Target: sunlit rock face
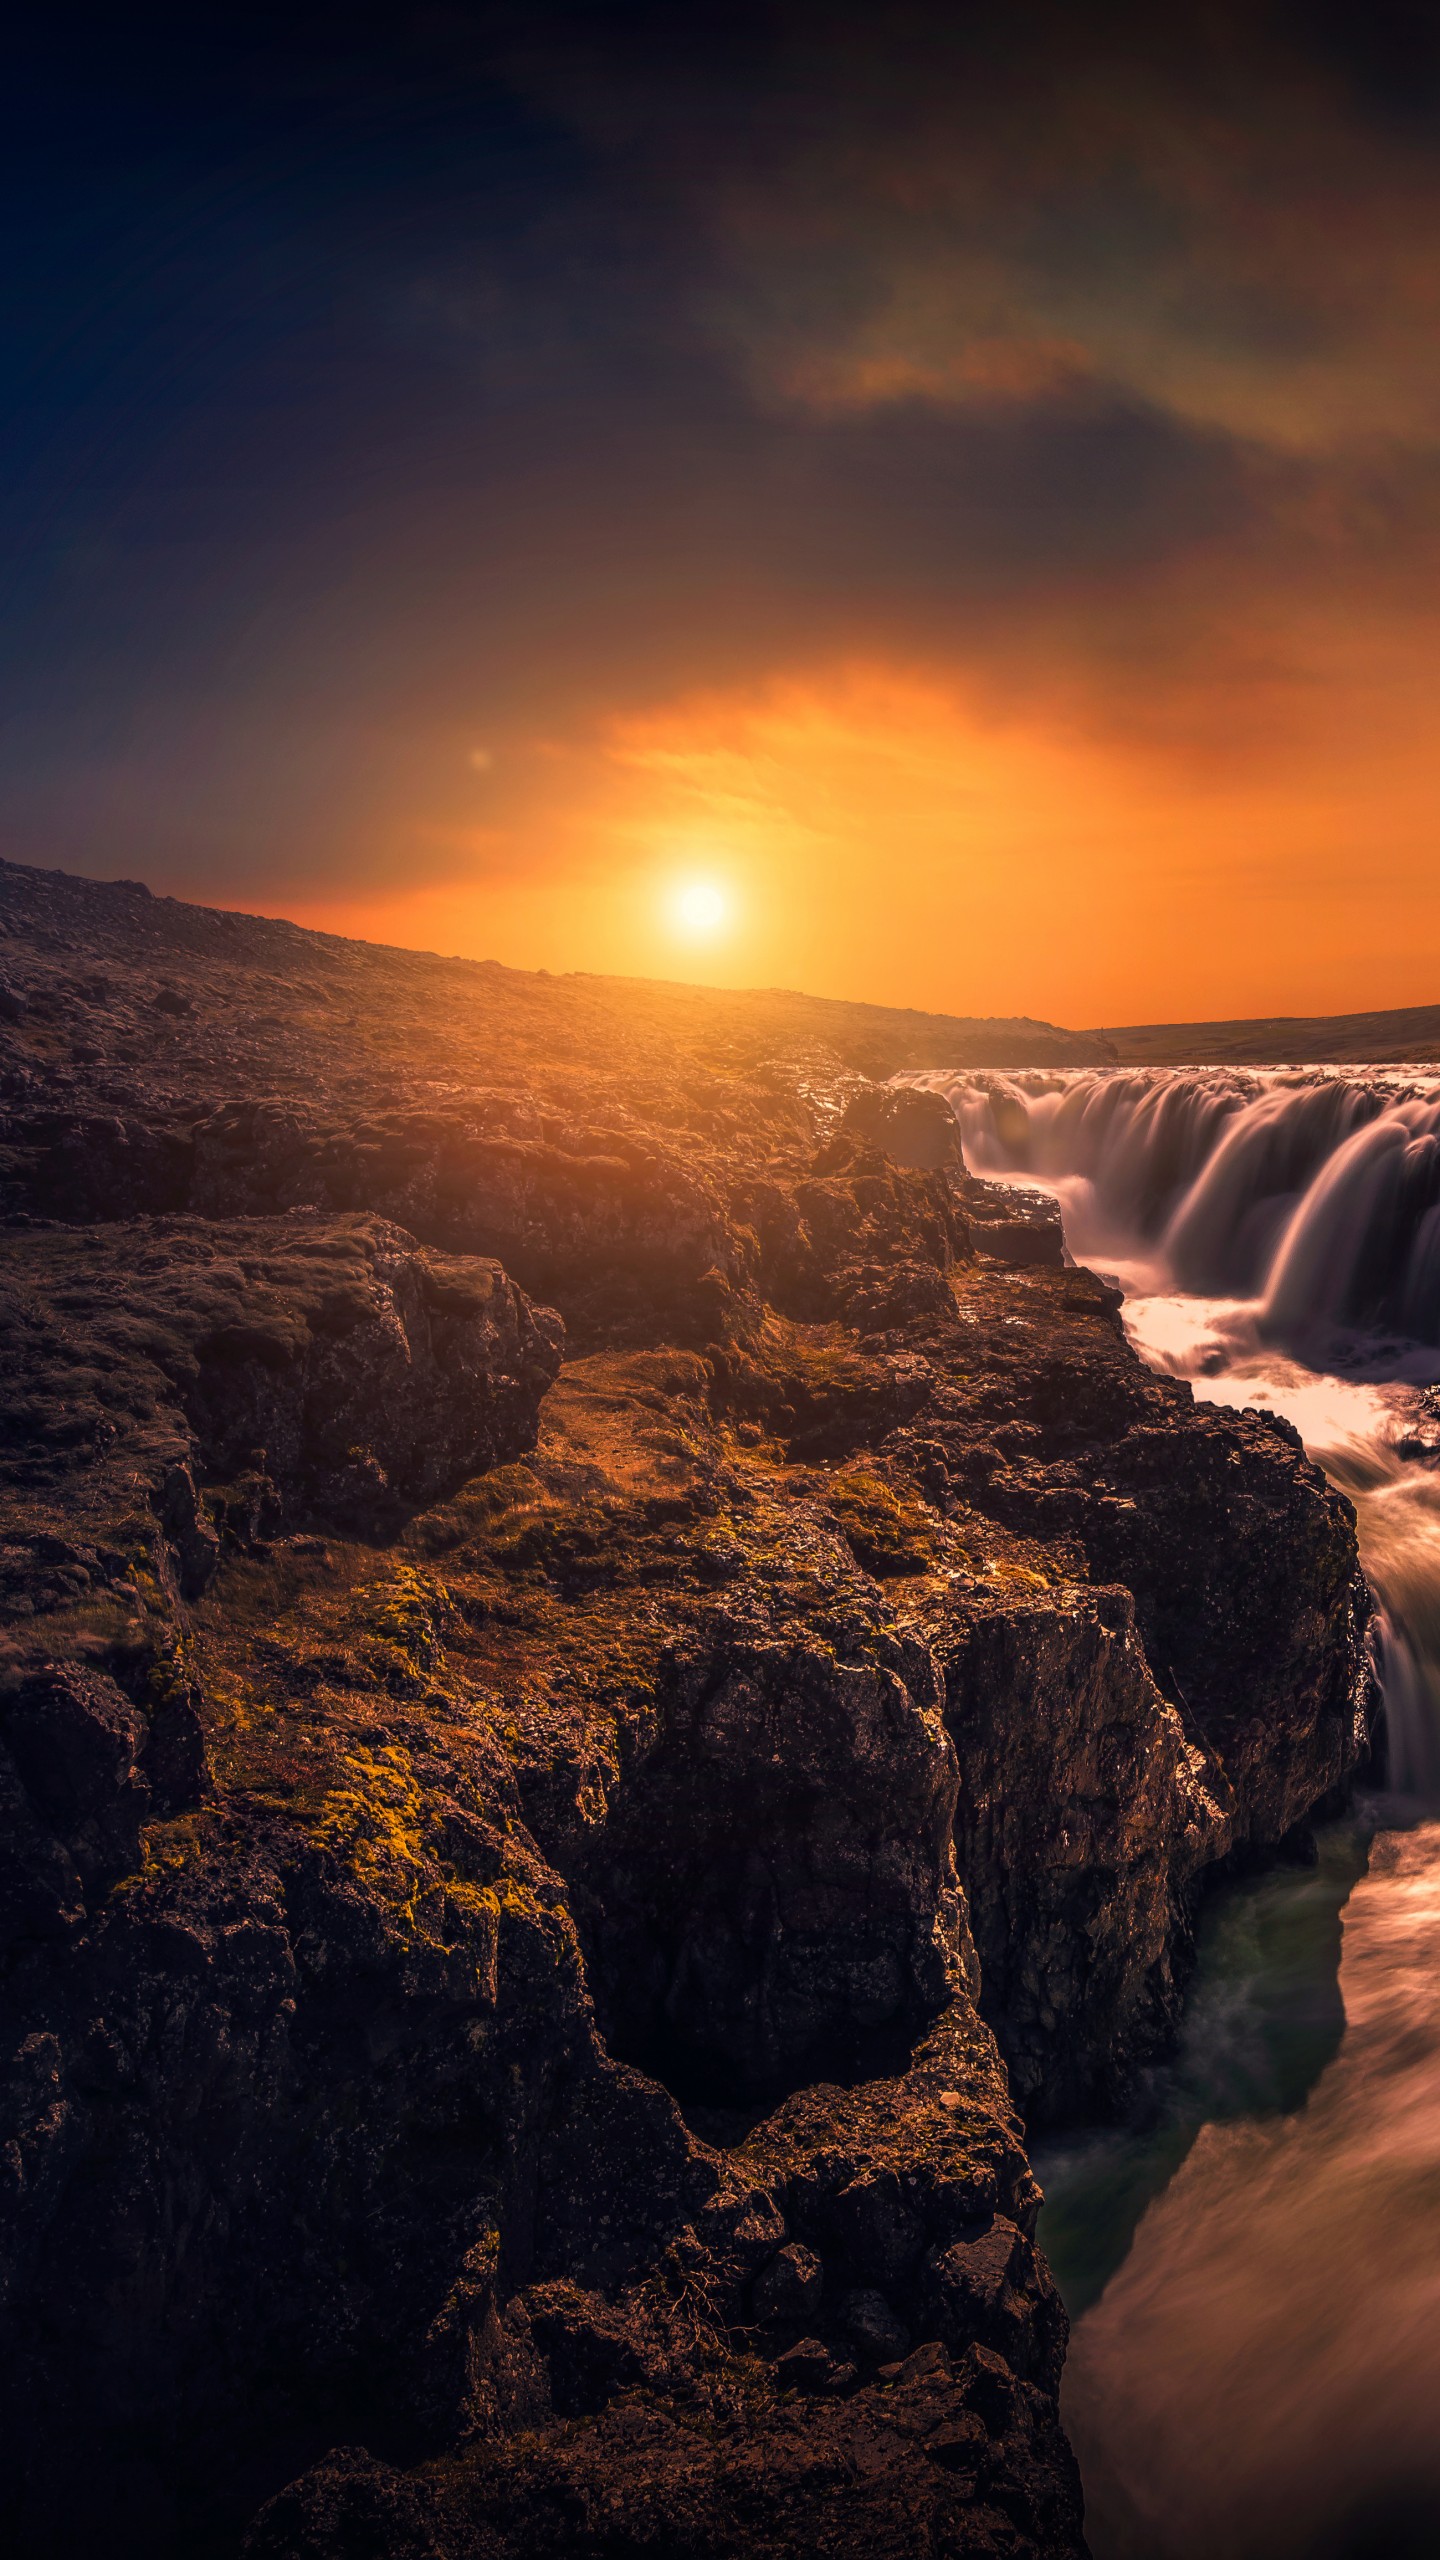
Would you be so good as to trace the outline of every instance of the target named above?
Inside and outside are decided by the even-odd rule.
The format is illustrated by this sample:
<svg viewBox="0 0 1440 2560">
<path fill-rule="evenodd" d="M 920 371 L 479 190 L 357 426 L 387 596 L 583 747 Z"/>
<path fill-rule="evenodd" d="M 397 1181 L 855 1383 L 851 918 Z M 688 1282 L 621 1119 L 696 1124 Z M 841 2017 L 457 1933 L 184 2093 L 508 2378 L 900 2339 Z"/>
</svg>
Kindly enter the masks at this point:
<svg viewBox="0 0 1440 2560">
<path fill-rule="evenodd" d="M 1032 2124 L 1104 2115 L 1120 2102 L 1174 2020 L 1183 1974 L 1187 1916 L 1195 1877 L 1231 1846 L 1233 1788 L 1213 1754 L 1195 1741 L 1150 1674 L 1127 1590 L 1062 1583 L 1046 1594 L 965 1590 L 947 1613 L 939 1641 L 946 1672 L 948 1720 L 962 1775 L 955 1836 L 981 1966 L 982 2006 L 1000 2034 L 1017 2099 Z"/>
<path fill-rule="evenodd" d="M 2 2453 L 24 2554 L 249 2552 L 250 2560 L 534 2560 L 655 2548 L 684 2560 L 934 2551 L 1080 2558 L 1079 2490 L 1056 2410 L 1066 2323 L 1034 2241 L 1038 2197 L 1016 2111 L 1059 2122 L 1116 2105 L 1170 2021 L 1203 1874 L 1236 1843 L 1277 1840 L 1354 1762 L 1361 1641 L 1351 1522 L 1286 1434 L 1195 1407 L 1126 1348 L 1110 1289 L 1035 1252 L 986 1249 L 938 1098 L 897 1101 L 867 1078 L 914 1062 L 915 1023 L 874 1010 L 533 979 L 384 953 L 78 883 L 3 872 L 15 1003 L 1 1024 L 5 1652 L 0 1670 L 0 2086 L 7 2159 L 0 2405 L 21 2417 Z"/>
<path fill-rule="evenodd" d="M 107 1479 L 145 1480 L 187 1578 L 202 1581 L 206 1528 L 192 1557 L 197 1515 L 176 1474 L 196 1470 L 212 1488 L 257 1475 L 272 1522 L 392 1526 L 406 1509 L 533 1445 L 541 1399 L 560 1367 L 563 1330 L 552 1312 L 535 1310 L 494 1261 L 427 1254 L 407 1234 L 375 1218 L 333 1221 L 299 1215 L 285 1222 L 173 1220 L 68 1231 L 32 1230 L 0 1240 L 0 1279 L 9 1348 L 12 1465 L 37 1492 L 48 1470 L 41 1452 L 19 1456 L 25 1423 L 48 1426 L 53 1491 L 99 1462 Z"/>
</svg>

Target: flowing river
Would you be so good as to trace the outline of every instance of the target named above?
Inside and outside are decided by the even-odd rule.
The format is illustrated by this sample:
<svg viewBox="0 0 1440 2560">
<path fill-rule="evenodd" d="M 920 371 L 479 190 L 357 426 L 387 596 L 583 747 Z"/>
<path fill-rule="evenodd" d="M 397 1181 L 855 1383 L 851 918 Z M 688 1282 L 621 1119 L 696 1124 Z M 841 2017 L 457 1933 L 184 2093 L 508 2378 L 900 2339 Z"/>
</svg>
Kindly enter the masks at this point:
<svg viewBox="0 0 1440 2560">
<path fill-rule="evenodd" d="M 1415 2560 L 1440 2551 L 1440 1392 L 1440 1074 L 1387 1068 L 917 1077 L 952 1100 L 972 1172 L 1049 1189 L 1061 1202 L 1069 1251 L 1120 1282 L 1129 1334 L 1151 1365 L 1191 1379 L 1196 1395 L 1283 1412 L 1357 1510 L 1362 1558 L 1380 1609 L 1375 1631 L 1386 1718 L 1387 1789 L 1321 1834 L 1319 1863 L 1226 1888 L 1210 1905 L 1178 2054 L 1156 2079 L 1140 2126 L 1073 2142 L 1036 2161 L 1048 2196 L 1042 2232 L 1075 2323 L 1062 2407 L 1084 2474 L 1094 2560 Z"/>
</svg>

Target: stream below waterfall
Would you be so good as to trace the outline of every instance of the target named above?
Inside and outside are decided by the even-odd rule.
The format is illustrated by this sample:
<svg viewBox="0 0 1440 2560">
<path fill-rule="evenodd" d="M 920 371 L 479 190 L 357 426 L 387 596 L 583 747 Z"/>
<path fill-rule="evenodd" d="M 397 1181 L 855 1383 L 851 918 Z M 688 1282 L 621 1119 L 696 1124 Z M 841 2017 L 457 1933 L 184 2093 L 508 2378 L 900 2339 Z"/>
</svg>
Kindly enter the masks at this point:
<svg viewBox="0 0 1440 2560">
<path fill-rule="evenodd" d="M 1197 1395 L 1282 1412 L 1356 1507 L 1362 1557 L 1376 1600 L 1389 1788 L 1319 1834 L 1319 1861 L 1226 1886 L 1209 1903 L 1177 2053 L 1155 2079 L 1141 2124 L 1041 2149 L 1042 2235 L 1075 2323 L 1061 2407 L 1085 2477 L 1088 2537 L 1096 2560 L 1409 2560 L 1440 2551 L 1440 1393 L 1440 1074 L 1387 1067 L 914 1077 L 953 1102 L 972 1173 L 1050 1190 L 1061 1202 L 1069 1253 L 1119 1282 L 1129 1336 L 1151 1365 L 1190 1379 Z"/>
</svg>

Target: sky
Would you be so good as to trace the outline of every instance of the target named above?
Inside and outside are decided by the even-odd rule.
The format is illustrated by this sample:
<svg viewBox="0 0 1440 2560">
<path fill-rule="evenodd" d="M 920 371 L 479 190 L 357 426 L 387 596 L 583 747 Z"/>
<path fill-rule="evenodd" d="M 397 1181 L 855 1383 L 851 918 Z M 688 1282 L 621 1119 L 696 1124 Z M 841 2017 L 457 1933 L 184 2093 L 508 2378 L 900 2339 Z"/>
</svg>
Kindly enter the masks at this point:
<svg viewBox="0 0 1440 2560">
<path fill-rule="evenodd" d="M 374 938 L 554 970 L 595 969 L 1097 1025 L 1440 1002 L 1440 10 L 1399 0 L 1207 7 L 836 5 L 557 5 L 68 9 L 61 1 L 11 24 L 1 116 L 6 252 L 0 291 L 0 847 L 7 855 Z"/>
</svg>

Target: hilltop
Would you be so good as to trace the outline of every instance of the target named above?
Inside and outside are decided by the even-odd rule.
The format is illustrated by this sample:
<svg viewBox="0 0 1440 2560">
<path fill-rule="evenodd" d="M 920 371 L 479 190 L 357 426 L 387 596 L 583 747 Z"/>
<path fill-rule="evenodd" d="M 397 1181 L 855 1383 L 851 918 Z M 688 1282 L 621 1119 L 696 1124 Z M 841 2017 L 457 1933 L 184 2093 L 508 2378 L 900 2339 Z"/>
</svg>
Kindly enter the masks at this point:
<svg viewBox="0 0 1440 2560">
<path fill-rule="evenodd" d="M 1440 1062 L 1440 1005 L 1316 1017 L 1282 1017 L 1108 1027 L 1089 1036 L 1107 1046 L 1112 1058 L 1125 1065 L 1199 1065 L 1217 1063 L 1284 1065 L 1343 1063 L 1402 1064 Z"/>
<path fill-rule="evenodd" d="M 779 1059 L 817 1074 L 879 1077 L 925 1065 L 1076 1066 L 1103 1062 L 1110 1053 L 1098 1039 L 1027 1018 L 976 1019 L 815 997 L 784 990 L 730 991 L 659 981 L 545 973 L 355 941 L 270 919 L 153 896 L 140 882 L 102 882 L 0 862 L 0 1016 L 50 1078 L 75 1066 L 92 1092 L 111 1067 L 136 1068 L 199 1097 L 236 1086 L 285 1094 L 342 1076 L 353 1095 L 431 1092 L 475 1080 L 578 1068 L 671 1074 L 678 1063 L 751 1072 Z"/>
</svg>

